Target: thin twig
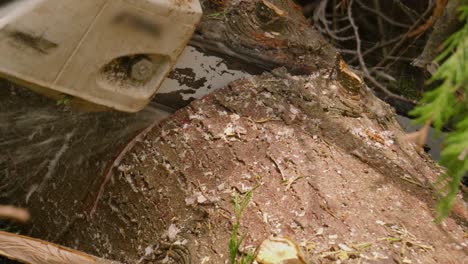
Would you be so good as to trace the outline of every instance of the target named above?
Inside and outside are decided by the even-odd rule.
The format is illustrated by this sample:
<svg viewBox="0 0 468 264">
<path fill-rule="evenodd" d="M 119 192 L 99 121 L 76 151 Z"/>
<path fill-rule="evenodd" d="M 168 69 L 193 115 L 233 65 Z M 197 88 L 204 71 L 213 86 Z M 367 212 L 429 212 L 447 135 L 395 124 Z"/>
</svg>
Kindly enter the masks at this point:
<svg viewBox="0 0 468 264">
<path fill-rule="evenodd" d="M 371 83 L 385 93 L 387 97 L 389 97 L 400 100 L 405 102 L 414 103 L 414 101 L 398 95 L 390 91 L 376 80 L 371 75 L 364 61 L 363 57 L 361 53 L 361 40 L 359 34 L 358 29 L 352 16 L 352 7 L 354 0 L 351 0 L 348 7 L 348 18 L 353 29 L 355 36 L 356 46 L 356 50 L 359 61 L 361 68 L 364 73 L 366 78 L 371 81 Z"/>
<path fill-rule="evenodd" d="M 332 39 L 342 41 L 351 40 L 355 37 L 354 36 L 350 36 L 342 37 L 335 34 L 338 32 L 335 32 L 329 28 L 328 24 L 332 23 L 332 26 L 335 21 L 336 23 L 336 19 L 332 22 L 328 21 L 326 18 L 326 9 L 328 2 L 328 0 L 323 0 L 325 1 L 321 1 L 315 13 L 314 14 L 314 20 L 317 22 L 321 22 L 322 25 L 323 23 L 323 30 L 319 26 L 318 28 L 321 32 L 326 34 L 332 38 Z"/>
<path fill-rule="evenodd" d="M 433 0 L 429 0 L 428 7 L 422 16 L 408 29 L 407 33 L 403 35 L 403 36 L 397 44 L 393 46 L 392 50 L 388 53 L 388 55 L 393 56 L 396 51 L 400 51 L 401 47 L 405 41 L 409 38 L 408 33 L 413 31 L 419 24 L 423 19 L 426 16 L 431 12 L 433 4 Z M 387 58 L 383 58 L 376 66 L 376 67 L 380 67 L 384 65 L 387 61 Z"/>
<path fill-rule="evenodd" d="M 413 22 L 415 22 L 419 16 L 418 12 L 410 8 L 403 3 L 402 4 L 401 0 L 393 0 L 393 4 L 394 2 L 412 21 Z"/>
<path fill-rule="evenodd" d="M 6 219 L 18 221 L 23 223 L 27 222 L 30 218 L 30 215 L 28 210 L 27 209 L 19 208 L 14 206 L 8 205 L 0 205 L 0 219 Z"/>
<path fill-rule="evenodd" d="M 385 41 L 386 39 L 386 32 L 385 32 L 383 23 L 382 19 L 386 19 L 379 15 L 378 15 L 377 20 L 379 30 L 380 38 L 381 40 Z M 374 4 L 374 5 L 377 10 L 376 9 L 377 14 L 378 14 L 382 13 L 380 11 L 380 8 L 381 10 L 379 0 L 373 0 Z M 382 49 L 382 55 L 385 57 L 387 54 L 387 49 L 388 48 L 384 47 Z M 360 0 L 359 3 L 361 3 Z"/>
<path fill-rule="evenodd" d="M 447 4 L 448 0 L 436 0 L 436 3 L 431 16 L 424 24 L 420 26 L 416 29 L 408 33 L 408 36 L 411 37 L 417 36 L 423 33 L 429 29 L 435 22 L 444 12 L 445 7 Z"/>
<path fill-rule="evenodd" d="M 374 9 L 369 7 L 363 3 L 359 0 L 357 0 L 357 2 L 363 9 L 375 14 L 376 14 L 379 19 L 383 19 L 389 23 L 395 26 L 406 28 L 409 28 L 411 25 L 401 23 L 392 19 L 388 17 L 380 11 L 380 9 L 378 3 L 379 0 L 375 0 L 374 2 L 377 2 L 377 7 L 376 5 L 377 10 Z"/>
<path fill-rule="evenodd" d="M 362 51 L 362 56 L 364 57 L 369 54 L 375 51 L 380 48 L 385 48 L 383 47 L 389 46 L 395 43 L 395 42 L 399 42 L 403 37 L 403 35 L 400 35 L 396 37 L 384 42 L 377 42 L 375 45 L 363 52 Z M 357 55 L 350 60 L 349 61 L 348 63 L 351 64 L 355 63 L 359 59 Z"/>
<path fill-rule="evenodd" d="M 354 55 L 358 53 L 354 50 L 348 49 L 338 49 L 341 54 L 352 54 Z"/>
</svg>

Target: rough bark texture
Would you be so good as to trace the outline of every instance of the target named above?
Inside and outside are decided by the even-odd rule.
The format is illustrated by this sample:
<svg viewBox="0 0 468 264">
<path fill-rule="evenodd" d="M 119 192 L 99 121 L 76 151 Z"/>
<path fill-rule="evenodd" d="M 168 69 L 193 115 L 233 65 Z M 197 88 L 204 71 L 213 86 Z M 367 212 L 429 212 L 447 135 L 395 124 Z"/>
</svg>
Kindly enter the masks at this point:
<svg viewBox="0 0 468 264">
<path fill-rule="evenodd" d="M 455 32 L 460 28 L 460 22 L 458 19 L 458 14 L 457 9 L 460 5 L 460 0 L 449 0 L 445 8 L 443 15 L 438 19 L 434 26 L 434 28 L 425 46 L 423 51 L 419 57 L 413 62 L 413 65 L 424 69 L 432 74 L 437 68 L 437 66 L 432 65 L 435 58 L 440 54 L 443 47 L 444 42 Z"/>
<path fill-rule="evenodd" d="M 318 32 L 311 27 L 302 14 L 302 9 L 290 0 L 252 1 L 206 0 L 202 2 L 204 9 L 204 17 L 192 39 L 191 44 L 211 51 L 223 53 L 242 60 L 246 63 L 252 63 L 259 67 L 269 70 L 283 66 L 293 73 L 306 74 L 321 68 L 325 68 L 334 64 L 337 52 L 331 45 L 322 38 Z M 274 8 L 269 7 L 266 3 L 272 4 Z"/>
<path fill-rule="evenodd" d="M 330 262 L 344 254 L 339 249 L 356 247 L 349 262 L 402 263 L 405 259 L 417 263 L 459 263 L 466 258 L 466 216 L 463 209 L 439 226 L 432 223 L 435 198 L 431 185 L 441 171 L 426 154 L 417 152 L 411 144 L 407 143 L 390 107 L 378 99 L 352 76 L 335 67 L 335 52 L 312 30 L 302 25 L 290 1 L 271 1 L 288 14 L 273 21 L 287 20 L 284 31 L 257 28 L 268 40 L 257 39 L 258 44 L 234 36 L 250 32 L 248 24 L 242 24 L 235 30 L 233 20 L 242 21 L 256 7 L 274 17 L 279 13 L 265 8 L 265 1 L 220 1 L 221 10 L 233 4 L 226 14 L 229 19 L 216 22 L 210 17 L 202 23 L 199 34 L 209 43 L 218 43 L 218 47 L 228 47 L 232 54 L 263 56 L 258 62 L 271 61 L 270 67 L 284 65 L 288 68 L 250 78 L 239 80 L 177 112 L 159 125 L 119 163 L 92 220 L 87 217 L 102 182 L 102 174 L 122 142 L 148 122 L 148 112 L 140 118 L 117 114 L 81 114 L 68 110 L 58 113 L 50 101 L 22 106 L 17 114 L 1 114 L 2 145 L 9 152 L 0 154 L 1 175 L 12 191 L 5 196 L 17 204 L 32 208 L 33 224 L 25 229 L 28 234 L 82 250 L 97 256 L 129 263 L 225 263 L 228 258 L 228 241 L 231 235 L 233 219 L 232 195 L 236 193 L 243 193 L 256 186 L 251 203 L 243 215 L 240 233 L 247 235 L 242 247 L 255 246 L 270 235 L 289 236 L 301 246 L 311 261 Z M 12 94 L 7 101 L 9 90 L 0 94 L 2 113 L 12 113 L 16 102 L 29 99 L 29 93 Z M 269 40 L 283 39 L 284 45 L 268 45 Z M 220 34 L 227 34 L 215 41 L 217 36 L 210 27 L 221 29 Z M 287 72 L 308 74 L 294 77 Z M 322 47 L 319 53 L 312 47 Z"/>
</svg>

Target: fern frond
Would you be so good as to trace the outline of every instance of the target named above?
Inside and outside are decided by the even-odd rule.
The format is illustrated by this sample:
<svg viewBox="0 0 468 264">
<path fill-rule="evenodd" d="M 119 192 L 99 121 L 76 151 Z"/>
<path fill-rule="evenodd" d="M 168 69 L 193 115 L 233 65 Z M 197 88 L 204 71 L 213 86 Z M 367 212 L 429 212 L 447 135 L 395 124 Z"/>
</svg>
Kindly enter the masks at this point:
<svg viewBox="0 0 468 264">
<path fill-rule="evenodd" d="M 440 85 L 437 88 L 424 94 L 419 105 L 410 113 L 416 117 L 416 123 L 424 124 L 431 119 L 436 131 L 441 132 L 443 126 L 450 122 L 455 125 L 455 130 L 449 133 L 444 143 L 445 146 L 441 154 L 440 164 L 447 168 L 446 173 L 440 177 L 436 183 L 436 187 L 441 197 L 437 206 L 437 212 L 436 221 L 439 222 L 448 216 L 457 195 L 462 177 L 468 170 L 468 67 L 466 63 L 468 60 L 468 5 L 463 5 L 460 9 L 460 18 L 465 24 L 461 29 L 446 40 L 444 45 L 445 49 L 436 59 L 441 65 L 429 81 L 429 83 L 436 83 Z M 463 94 L 457 96 L 457 92 Z"/>
<path fill-rule="evenodd" d="M 460 182 L 465 173 L 468 171 L 468 118 L 467 118 L 460 122 L 454 131 L 448 134 L 445 143 L 448 145 L 442 150 L 440 164 L 447 168 L 447 172 L 437 181 L 443 186 L 439 189 L 441 197 L 437 207 L 437 214 L 436 221 L 439 222 L 449 215 L 459 189 Z"/>
</svg>

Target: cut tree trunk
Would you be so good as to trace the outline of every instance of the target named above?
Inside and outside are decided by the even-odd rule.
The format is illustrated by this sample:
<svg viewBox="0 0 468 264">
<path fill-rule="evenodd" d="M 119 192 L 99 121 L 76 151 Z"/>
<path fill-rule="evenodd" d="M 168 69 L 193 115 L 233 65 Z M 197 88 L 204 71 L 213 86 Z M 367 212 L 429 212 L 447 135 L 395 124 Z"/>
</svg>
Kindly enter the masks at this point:
<svg viewBox="0 0 468 264">
<path fill-rule="evenodd" d="M 52 103 L 31 104 L 15 110 L 15 98 L 38 100 L 36 96 L 13 89 L 15 95 L 0 94 L 2 115 L 1 129 L 3 150 L 1 154 L 2 182 L 7 182 L 11 191 L 2 195 L 15 204 L 31 209 L 32 223 L 24 228 L 24 233 L 87 252 L 93 255 L 126 263 L 227 263 L 229 256 L 229 242 L 235 219 L 233 198 L 255 188 L 252 199 L 241 218 L 240 235 L 245 235 L 241 252 L 255 249 L 263 240 L 273 236 L 288 237 L 298 245 L 311 263 L 326 263 L 341 259 L 350 263 L 462 263 L 466 258 L 466 206 L 458 200 L 456 213 L 439 225 L 433 223 L 436 198 L 432 185 L 442 171 L 427 155 L 405 140 L 404 133 L 394 118 L 395 112 L 377 97 L 337 58 L 335 50 L 304 22 L 299 10 L 289 1 L 204 1 L 207 18 L 201 24 L 194 41 L 244 59 L 252 58 L 261 65 L 285 67 L 260 75 L 235 81 L 180 110 L 157 125 L 127 153 L 119 144 L 150 122 L 150 112 L 143 113 L 141 118 L 120 114 L 80 114 L 73 111 L 54 112 Z M 108 171 L 115 172 L 108 182 L 104 179 Z"/>
<path fill-rule="evenodd" d="M 178 112 L 155 129 L 131 152 L 119 167 L 119 174 L 102 201 L 94 220 L 97 224 L 85 231 L 81 240 L 96 238 L 93 247 L 117 240 L 107 247 L 108 253 L 124 252 L 130 262 L 149 252 L 148 259 L 165 257 L 172 244 L 180 252 L 174 255 L 191 253 L 192 263 L 224 263 L 228 257 L 228 244 L 234 219 L 232 199 L 234 194 L 242 194 L 254 188 L 252 202 L 243 214 L 240 233 L 245 235 L 244 246 L 257 246 L 262 240 L 274 235 L 292 238 L 304 247 L 310 260 L 319 261 L 338 259 L 342 248 L 369 243 L 369 247 L 354 254 L 354 262 L 375 260 L 379 263 L 410 260 L 414 263 L 457 263 L 467 257 L 462 247 L 464 239 L 463 227 L 453 218 L 448 219 L 440 227 L 433 223 L 435 198 L 431 186 L 440 171 L 425 154 L 417 152 L 412 144 L 405 142 L 403 132 L 393 117 L 394 113 L 378 99 L 364 90 L 357 98 L 325 72 L 299 77 L 280 71 L 246 80 L 239 80 Z"/>
</svg>

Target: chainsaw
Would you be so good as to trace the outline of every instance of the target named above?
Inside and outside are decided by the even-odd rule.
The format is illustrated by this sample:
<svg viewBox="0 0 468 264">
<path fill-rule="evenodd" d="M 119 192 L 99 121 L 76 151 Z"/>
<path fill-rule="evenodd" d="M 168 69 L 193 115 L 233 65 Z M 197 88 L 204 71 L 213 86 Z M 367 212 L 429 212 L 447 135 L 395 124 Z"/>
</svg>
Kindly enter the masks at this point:
<svg viewBox="0 0 468 264">
<path fill-rule="evenodd" d="M 3 60 L 0 64 L 0 76 L 22 86 L 57 100 L 63 100 L 68 98 L 99 109 L 112 109 L 125 112 L 137 112 L 144 108 L 152 99 L 185 48 L 202 16 L 202 10 L 199 0 L 12 0 L 0 1 L 0 56 Z"/>
</svg>

